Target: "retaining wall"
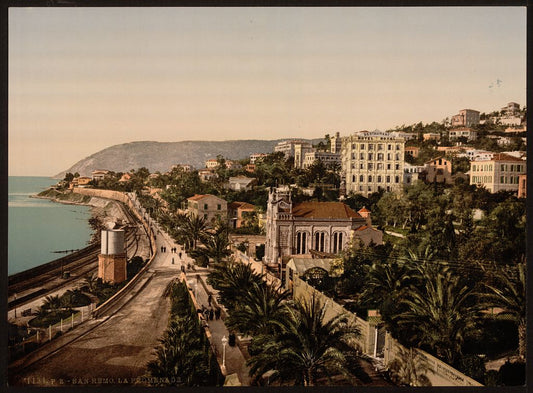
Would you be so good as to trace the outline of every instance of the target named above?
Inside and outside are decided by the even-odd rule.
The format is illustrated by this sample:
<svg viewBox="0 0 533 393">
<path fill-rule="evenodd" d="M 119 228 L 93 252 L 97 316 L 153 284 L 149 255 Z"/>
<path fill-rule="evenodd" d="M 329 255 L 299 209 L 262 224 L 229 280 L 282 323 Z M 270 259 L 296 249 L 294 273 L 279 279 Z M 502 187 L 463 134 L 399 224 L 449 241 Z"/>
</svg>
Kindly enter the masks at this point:
<svg viewBox="0 0 533 393">
<path fill-rule="evenodd" d="M 384 365 L 394 373 L 401 376 L 402 382 L 416 386 L 484 386 L 478 382 L 424 351 L 415 348 L 407 349 L 398 342 L 388 332 L 385 337 L 384 360 Z M 294 298 L 310 299 L 314 292 L 322 304 L 327 303 L 327 308 L 325 317 L 327 321 L 340 313 L 345 313 L 359 328 L 361 332 L 358 343 L 363 353 L 373 357 L 376 330 L 375 325 L 358 317 L 340 305 L 299 278 L 295 278 L 294 282 L 293 291 Z"/>
</svg>

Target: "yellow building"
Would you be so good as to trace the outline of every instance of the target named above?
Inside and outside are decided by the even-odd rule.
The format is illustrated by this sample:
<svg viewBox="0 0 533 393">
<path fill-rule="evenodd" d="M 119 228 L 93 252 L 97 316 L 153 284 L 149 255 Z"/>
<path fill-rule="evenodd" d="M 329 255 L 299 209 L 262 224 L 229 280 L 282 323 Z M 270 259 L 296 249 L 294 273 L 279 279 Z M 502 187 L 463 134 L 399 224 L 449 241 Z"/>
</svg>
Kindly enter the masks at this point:
<svg viewBox="0 0 533 393">
<path fill-rule="evenodd" d="M 520 175 L 526 173 L 526 162 L 522 159 L 501 153 L 493 154 L 493 158 L 489 160 L 479 160 L 471 162 L 470 171 L 470 184 L 485 187 L 489 192 L 494 193 L 503 190 L 518 192 Z"/>
</svg>

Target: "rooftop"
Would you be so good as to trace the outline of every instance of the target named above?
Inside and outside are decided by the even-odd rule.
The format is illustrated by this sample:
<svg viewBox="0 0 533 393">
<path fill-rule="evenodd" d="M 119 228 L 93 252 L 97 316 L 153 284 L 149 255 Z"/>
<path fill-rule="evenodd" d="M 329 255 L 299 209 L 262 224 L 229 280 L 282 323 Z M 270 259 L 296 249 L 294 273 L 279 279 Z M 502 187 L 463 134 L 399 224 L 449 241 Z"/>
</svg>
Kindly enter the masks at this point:
<svg viewBox="0 0 533 393">
<path fill-rule="evenodd" d="M 293 206 L 292 213 L 294 217 L 317 218 L 336 218 L 341 219 L 362 218 L 362 216 L 343 203 L 339 202 L 303 202 Z"/>
</svg>

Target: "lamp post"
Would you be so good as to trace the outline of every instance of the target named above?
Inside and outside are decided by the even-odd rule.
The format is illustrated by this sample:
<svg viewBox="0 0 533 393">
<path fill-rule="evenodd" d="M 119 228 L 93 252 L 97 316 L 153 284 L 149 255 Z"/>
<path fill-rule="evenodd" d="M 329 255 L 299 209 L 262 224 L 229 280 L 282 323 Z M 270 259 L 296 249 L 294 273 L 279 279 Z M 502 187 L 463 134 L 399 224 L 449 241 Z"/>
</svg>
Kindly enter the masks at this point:
<svg viewBox="0 0 533 393">
<path fill-rule="evenodd" d="M 226 345 L 228 342 L 228 340 L 225 335 L 224 335 L 221 340 L 223 347 L 223 359 L 222 366 L 225 371 L 225 362 L 226 352 L 225 347 L 226 349 Z"/>
</svg>

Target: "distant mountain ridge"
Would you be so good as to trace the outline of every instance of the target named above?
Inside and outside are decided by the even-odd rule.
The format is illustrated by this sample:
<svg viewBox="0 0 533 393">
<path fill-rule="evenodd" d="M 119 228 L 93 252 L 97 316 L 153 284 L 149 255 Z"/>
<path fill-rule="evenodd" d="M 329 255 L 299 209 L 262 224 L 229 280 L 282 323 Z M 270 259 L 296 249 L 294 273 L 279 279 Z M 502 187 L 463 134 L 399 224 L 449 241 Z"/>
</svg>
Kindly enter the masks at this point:
<svg viewBox="0 0 533 393">
<path fill-rule="evenodd" d="M 125 172 L 142 167 L 148 168 L 152 173 L 157 171 L 164 172 L 168 171 L 173 164 L 189 164 L 198 169 L 205 167 L 205 160 L 216 158 L 219 154 L 228 159 L 243 159 L 254 153 L 272 153 L 277 143 L 289 139 L 299 139 L 316 144 L 324 139 L 285 138 L 274 140 L 241 140 L 219 141 L 192 141 L 170 142 L 140 141 L 121 144 L 109 147 L 91 155 L 79 161 L 69 168 L 57 174 L 53 178 L 63 178 L 66 172 L 77 172 L 82 176 L 90 176 L 93 171 L 99 169 L 110 170 L 116 172 Z"/>
</svg>

